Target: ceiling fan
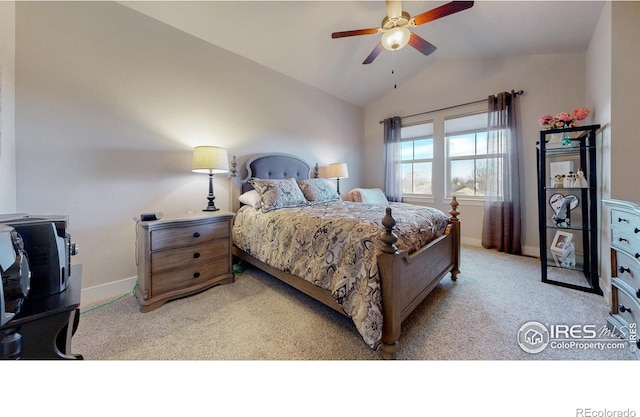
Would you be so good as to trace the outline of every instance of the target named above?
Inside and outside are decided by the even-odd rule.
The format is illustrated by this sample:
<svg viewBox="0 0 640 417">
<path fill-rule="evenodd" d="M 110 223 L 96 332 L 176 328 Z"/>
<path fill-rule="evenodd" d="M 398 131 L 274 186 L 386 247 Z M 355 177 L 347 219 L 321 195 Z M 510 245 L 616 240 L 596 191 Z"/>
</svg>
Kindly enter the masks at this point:
<svg viewBox="0 0 640 417">
<path fill-rule="evenodd" d="M 387 16 L 382 20 L 381 27 L 365 29 L 336 32 L 331 34 L 332 39 L 347 37 L 382 33 L 381 40 L 365 60 L 362 64 L 369 64 L 375 60 L 383 48 L 392 51 L 399 50 L 408 44 L 416 49 L 425 55 L 429 55 L 437 49 L 435 46 L 409 30 L 410 27 L 415 27 L 429 22 L 467 9 L 473 7 L 474 1 L 453 1 L 426 12 L 420 14 L 412 18 L 407 12 L 402 11 L 401 1 L 386 1 Z"/>
</svg>

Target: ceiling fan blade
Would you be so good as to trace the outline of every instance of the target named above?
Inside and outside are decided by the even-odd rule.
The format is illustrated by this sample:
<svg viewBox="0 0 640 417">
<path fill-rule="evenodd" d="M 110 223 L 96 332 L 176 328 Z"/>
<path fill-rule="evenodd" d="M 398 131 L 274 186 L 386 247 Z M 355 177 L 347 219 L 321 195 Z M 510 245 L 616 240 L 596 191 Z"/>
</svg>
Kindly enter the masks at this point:
<svg viewBox="0 0 640 417">
<path fill-rule="evenodd" d="M 432 44 L 422 38 L 414 33 L 412 33 L 408 43 L 413 47 L 425 55 L 429 55 L 434 52 L 437 48 Z"/>
<path fill-rule="evenodd" d="M 398 18 L 402 16 L 402 10 L 401 1 L 393 1 L 387 0 L 386 5 L 387 15 L 389 19 L 393 19 Z"/>
<path fill-rule="evenodd" d="M 364 65 L 369 64 L 373 62 L 383 49 L 383 45 L 380 41 L 377 45 L 369 55 L 363 62 Z"/>
<path fill-rule="evenodd" d="M 365 35 L 377 34 L 379 29 L 375 28 L 371 28 L 369 29 L 365 29 L 355 30 L 336 32 L 332 33 L 331 37 L 334 39 L 338 38 L 354 36 Z"/>
<path fill-rule="evenodd" d="M 413 18 L 414 25 L 418 26 L 431 21 L 465 10 L 472 7 L 474 3 L 473 1 L 453 1 L 451 2 L 431 10 L 418 15 Z"/>
</svg>

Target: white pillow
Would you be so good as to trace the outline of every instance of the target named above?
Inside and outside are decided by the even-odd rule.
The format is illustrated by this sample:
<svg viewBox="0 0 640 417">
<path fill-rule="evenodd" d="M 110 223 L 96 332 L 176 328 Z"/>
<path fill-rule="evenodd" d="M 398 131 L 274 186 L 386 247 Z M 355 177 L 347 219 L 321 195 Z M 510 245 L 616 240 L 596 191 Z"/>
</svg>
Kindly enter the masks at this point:
<svg viewBox="0 0 640 417">
<path fill-rule="evenodd" d="M 349 199 L 350 201 L 374 204 L 388 205 L 389 204 L 382 190 L 378 188 L 368 189 L 356 188 L 349 192 Z"/>
<path fill-rule="evenodd" d="M 249 205 L 258 210 L 261 206 L 261 200 L 260 196 L 256 190 L 250 190 L 240 195 L 239 200 L 242 204 Z"/>
</svg>

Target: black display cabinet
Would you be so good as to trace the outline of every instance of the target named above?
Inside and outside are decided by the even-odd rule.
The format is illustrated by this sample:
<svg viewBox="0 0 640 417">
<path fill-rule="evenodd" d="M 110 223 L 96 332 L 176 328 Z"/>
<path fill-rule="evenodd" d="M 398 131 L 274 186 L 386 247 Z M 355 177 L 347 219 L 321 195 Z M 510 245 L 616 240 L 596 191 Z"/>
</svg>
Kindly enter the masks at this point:
<svg viewBox="0 0 640 417">
<path fill-rule="evenodd" d="M 599 124 L 578 127 L 540 131 L 540 139 L 537 145 L 537 164 L 540 255 L 542 282 L 553 284 L 584 291 L 603 294 L 599 284 L 597 250 L 598 246 L 597 205 L 596 138 Z"/>
</svg>

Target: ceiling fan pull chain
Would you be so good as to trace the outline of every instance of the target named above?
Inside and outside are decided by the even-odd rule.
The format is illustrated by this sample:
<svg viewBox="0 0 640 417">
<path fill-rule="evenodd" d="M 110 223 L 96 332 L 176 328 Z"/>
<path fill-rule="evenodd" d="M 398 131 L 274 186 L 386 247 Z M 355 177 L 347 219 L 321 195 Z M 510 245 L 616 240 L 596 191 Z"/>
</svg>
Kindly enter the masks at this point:
<svg viewBox="0 0 640 417">
<path fill-rule="evenodd" d="M 392 67 L 391 71 L 392 77 L 395 76 L 396 55 L 396 54 L 396 50 L 392 51 Z M 394 89 L 397 89 L 397 85 L 394 81 Z"/>
</svg>

